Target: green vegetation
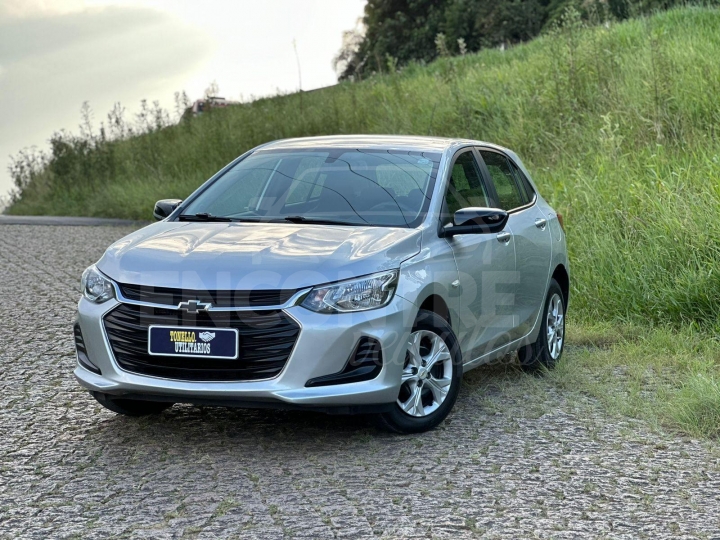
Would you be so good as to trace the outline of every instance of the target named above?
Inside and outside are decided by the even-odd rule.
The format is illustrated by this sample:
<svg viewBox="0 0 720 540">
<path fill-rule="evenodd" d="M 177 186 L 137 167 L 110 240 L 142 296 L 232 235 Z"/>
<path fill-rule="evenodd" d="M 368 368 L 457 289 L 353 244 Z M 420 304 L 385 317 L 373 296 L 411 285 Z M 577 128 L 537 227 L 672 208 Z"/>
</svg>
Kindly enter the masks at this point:
<svg viewBox="0 0 720 540">
<path fill-rule="evenodd" d="M 560 391 L 572 406 L 578 402 L 575 398 L 589 395 L 604 405 L 612 415 L 636 417 L 645 420 L 651 428 L 662 428 L 696 437 L 720 439 L 720 384 L 718 369 L 720 357 L 720 343 L 707 334 L 688 327 L 678 329 L 643 325 L 579 322 L 572 315 L 567 331 L 570 340 L 561 364 L 541 378 L 524 376 L 512 363 L 503 362 L 469 373 L 467 384 L 477 390 L 478 379 L 482 381 L 481 388 L 498 390 L 524 404 L 521 415 L 534 418 L 550 412 L 547 405 L 547 393 Z M 491 407 L 502 407 L 502 402 L 488 399 L 484 405 Z"/>
<path fill-rule="evenodd" d="M 719 376 L 720 344 L 712 335 L 687 326 L 682 328 L 650 327 L 646 325 L 594 323 L 586 322 L 580 324 L 572 323 L 568 330 L 570 347 L 566 350 L 563 360 L 547 378 L 569 392 L 578 390 L 593 396 L 617 414 L 643 418 L 652 424 L 670 427 L 694 436 L 716 438 L 720 436 L 720 381 Z"/>
<path fill-rule="evenodd" d="M 341 72 L 341 78 L 360 79 L 372 74 L 393 71 L 398 66 L 404 66 L 412 61 L 431 62 L 439 56 L 477 51 L 484 47 L 504 46 L 530 40 L 557 23 L 568 9 L 576 9 L 583 20 L 599 23 L 609 19 L 622 20 L 685 3 L 684 0 L 544 0 L 368 0 L 363 21 L 364 32 L 359 29 L 345 33 L 344 45 L 337 58 L 337 66 Z M 705 0 L 715 4 L 717 0 Z"/>
<path fill-rule="evenodd" d="M 67 214 L 150 219 L 153 201 L 165 197 L 184 197 L 215 171 L 250 147 L 276 138 L 333 133 L 407 133 L 479 138 L 512 147 L 524 158 L 544 194 L 565 216 L 573 254 L 574 309 L 590 320 L 607 319 L 715 327 L 720 313 L 720 273 L 716 268 L 720 230 L 720 102 L 720 11 L 690 8 L 607 27 L 584 29 L 572 19 L 563 30 L 508 51 L 488 50 L 479 54 L 440 60 L 426 67 L 410 66 L 398 75 L 376 77 L 362 83 L 347 83 L 319 92 L 284 96 L 210 113 L 177 125 L 111 143 L 100 136 L 54 139 L 53 153 L 45 167 L 19 180 L 23 190 L 9 212 L 17 214 Z"/>
<path fill-rule="evenodd" d="M 149 219 L 155 199 L 185 196 L 224 164 L 254 145 L 276 138 L 333 133 L 404 133 L 484 139 L 513 148 L 522 156 L 546 198 L 565 216 L 572 261 L 572 318 L 581 324 L 573 328 L 571 341 L 579 343 L 589 331 L 604 347 L 590 347 L 588 356 L 575 352 L 556 377 L 586 381 L 585 389 L 604 388 L 605 382 L 625 381 L 622 392 L 597 392 L 639 413 L 634 396 L 654 396 L 657 413 L 692 433 L 715 434 L 720 426 L 719 347 L 713 335 L 720 329 L 720 116 L 720 11 L 701 8 L 684 8 L 626 22 L 585 28 L 576 11 L 564 16 L 562 28 L 508 51 L 492 50 L 437 61 L 429 65 L 410 64 L 399 73 L 341 85 L 323 91 L 282 96 L 211 113 L 157 130 L 150 120 L 146 134 L 110 141 L 101 135 L 56 138 L 52 155 L 34 163 L 29 157 L 16 163 L 15 174 L 20 192 L 9 212 L 17 214 L 76 214 Z"/>
</svg>

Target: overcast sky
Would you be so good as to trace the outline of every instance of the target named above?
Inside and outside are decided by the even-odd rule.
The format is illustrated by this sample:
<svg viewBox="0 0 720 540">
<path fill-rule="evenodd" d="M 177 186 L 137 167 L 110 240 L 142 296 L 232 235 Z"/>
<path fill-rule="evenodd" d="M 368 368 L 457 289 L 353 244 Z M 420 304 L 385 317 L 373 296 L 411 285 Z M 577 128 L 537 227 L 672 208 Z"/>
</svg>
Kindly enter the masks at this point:
<svg viewBox="0 0 720 540">
<path fill-rule="evenodd" d="M 336 83 L 331 60 L 341 46 L 343 31 L 353 28 L 362 15 L 365 0 L 0 0 L 0 196 L 12 187 L 8 172 L 9 156 L 30 145 L 45 148 L 52 133 L 62 128 L 77 132 L 82 102 L 89 100 L 97 125 L 116 102 L 121 102 L 131 114 L 137 110 L 141 99 L 159 100 L 164 107 L 173 109 L 173 92 L 185 90 L 192 99 L 200 98 L 209 84 L 216 80 L 222 96 L 232 99 L 248 98 L 298 89 L 298 73 L 293 43 L 295 39 L 301 66 L 303 90 Z"/>
</svg>

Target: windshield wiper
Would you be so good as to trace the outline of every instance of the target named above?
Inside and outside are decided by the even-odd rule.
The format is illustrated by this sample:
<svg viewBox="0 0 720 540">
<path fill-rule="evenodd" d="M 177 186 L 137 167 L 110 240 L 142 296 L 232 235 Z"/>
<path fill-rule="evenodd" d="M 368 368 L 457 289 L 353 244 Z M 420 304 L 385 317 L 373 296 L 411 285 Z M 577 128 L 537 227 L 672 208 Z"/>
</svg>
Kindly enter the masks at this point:
<svg viewBox="0 0 720 540">
<path fill-rule="evenodd" d="M 363 224 L 337 220 L 307 217 L 301 216 L 289 216 L 282 218 L 267 220 L 253 217 L 249 218 L 220 216 L 216 216 L 209 213 L 199 213 L 195 214 L 181 214 L 178 219 L 181 221 L 204 222 L 278 222 L 286 221 L 292 223 L 315 224 L 356 226 Z"/>
<path fill-rule="evenodd" d="M 287 216 L 282 219 L 292 223 L 315 224 L 340 225 L 345 225 L 356 226 L 362 224 L 356 223 L 336 220 L 298 216 Z"/>
<path fill-rule="evenodd" d="M 198 213 L 193 215 L 189 214 L 182 214 L 178 217 L 180 221 L 191 221 L 214 222 L 230 222 L 234 221 L 233 218 L 226 217 L 222 216 L 215 216 L 211 214 L 207 213 Z"/>
</svg>

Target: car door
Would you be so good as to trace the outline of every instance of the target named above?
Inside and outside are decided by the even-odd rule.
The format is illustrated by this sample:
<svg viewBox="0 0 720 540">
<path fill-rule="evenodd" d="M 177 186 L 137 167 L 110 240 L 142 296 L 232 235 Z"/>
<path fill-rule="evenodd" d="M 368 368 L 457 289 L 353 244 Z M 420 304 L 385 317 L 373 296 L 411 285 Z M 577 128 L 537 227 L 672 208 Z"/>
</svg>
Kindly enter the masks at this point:
<svg viewBox="0 0 720 540">
<path fill-rule="evenodd" d="M 482 148 L 478 150 L 491 181 L 491 189 L 496 206 L 509 212 L 509 224 L 514 236 L 517 274 L 519 278 L 515 292 L 515 311 L 519 319 L 512 333 L 513 339 L 523 337 L 532 329 L 539 312 L 543 306 L 549 275 L 551 259 L 551 237 L 547 219 L 536 203 L 536 197 L 529 183 L 524 179 L 520 170 L 508 157 L 498 151 Z"/>
<path fill-rule="evenodd" d="M 466 363 L 509 342 L 511 331 L 515 323 L 513 319 L 513 292 L 516 285 L 514 240 L 511 228 L 507 226 L 500 234 L 462 234 L 447 238 L 454 254 L 459 276 L 458 337 Z M 491 207 L 491 198 L 487 183 L 483 178 L 474 149 L 468 149 L 455 155 L 443 203 L 442 224 L 446 225 L 452 222 L 452 216 L 459 209 L 469 207 Z"/>
</svg>

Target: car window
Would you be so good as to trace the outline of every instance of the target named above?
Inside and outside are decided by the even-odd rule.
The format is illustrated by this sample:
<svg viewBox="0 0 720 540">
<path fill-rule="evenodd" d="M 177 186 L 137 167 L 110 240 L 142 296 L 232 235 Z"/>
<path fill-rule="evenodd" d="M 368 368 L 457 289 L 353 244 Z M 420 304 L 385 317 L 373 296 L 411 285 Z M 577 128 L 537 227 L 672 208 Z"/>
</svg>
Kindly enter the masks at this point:
<svg viewBox="0 0 720 540">
<path fill-rule="evenodd" d="M 217 198 L 212 206 L 206 210 L 216 215 L 223 215 L 239 211 L 249 211 L 256 207 L 264 187 L 272 174 L 273 169 L 254 169 L 252 170 L 234 170 L 226 173 L 227 181 L 222 184 L 217 191 Z"/>
<path fill-rule="evenodd" d="M 512 169 L 515 174 L 518 183 L 523 189 L 525 196 L 524 200 L 525 204 L 531 202 L 534 197 L 535 193 L 526 175 L 517 166 L 514 162 L 510 160 L 510 162 Z"/>
<path fill-rule="evenodd" d="M 456 160 L 453 166 L 450 180 L 446 194 L 447 211 L 451 217 L 458 209 L 469 207 L 489 207 L 489 199 L 484 185 L 482 182 L 478 166 L 472 152 L 468 151 L 460 155 Z"/>
<path fill-rule="evenodd" d="M 408 197 L 414 190 L 423 189 L 423 185 L 427 176 L 424 170 L 409 164 L 405 166 L 391 165 L 381 165 L 376 168 L 376 175 L 378 184 L 389 191 L 396 197 Z"/>
<path fill-rule="evenodd" d="M 430 197 L 441 158 L 440 153 L 389 149 L 308 148 L 304 149 L 261 149 L 239 162 L 210 185 L 184 209 L 184 214 L 192 216 L 199 213 L 207 213 L 213 216 L 239 220 L 283 222 L 286 218 L 338 222 L 350 225 L 366 225 L 400 227 L 416 227 L 422 222 L 429 206 Z"/>
<path fill-rule="evenodd" d="M 292 183 L 290 186 L 285 204 L 290 205 L 299 203 L 303 203 L 318 197 L 321 191 L 322 185 L 325 175 L 320 172 L 325 161 L 324 157 L 313 156 L 313 157 L 304 158 L 300 160 Z"/>
<path fill-rule="evenodd" d="M 487 167 L 497 194 L 499 207 L 504 210 L 511 210 L 517 208 L 526 204 L 525 194 L 520 189 L 507 159 L 501 154 L 494 152 L 481 150 L 480 153 Z"/>
</svg>

